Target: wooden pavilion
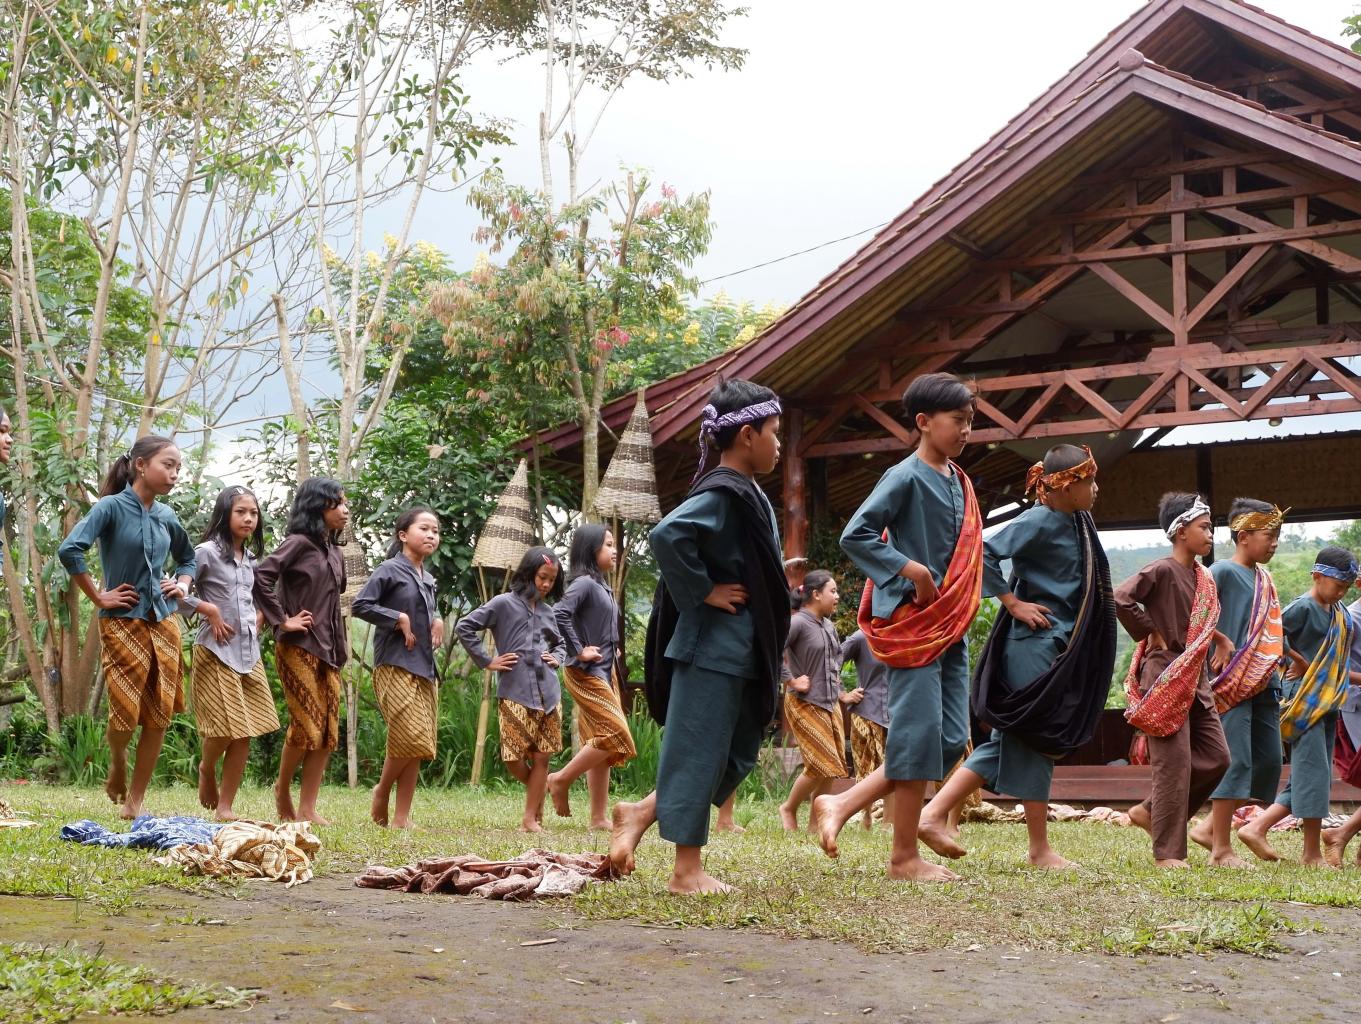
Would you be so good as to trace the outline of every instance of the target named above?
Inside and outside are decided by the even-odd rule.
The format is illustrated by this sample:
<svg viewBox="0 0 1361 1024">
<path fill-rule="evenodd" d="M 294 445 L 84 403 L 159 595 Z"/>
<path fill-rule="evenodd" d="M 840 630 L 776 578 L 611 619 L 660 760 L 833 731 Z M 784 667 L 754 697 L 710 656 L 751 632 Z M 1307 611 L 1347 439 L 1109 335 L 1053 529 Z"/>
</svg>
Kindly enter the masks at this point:
<svg viewBox="0 0 1361 1024">
<path fill-rule="evenodd" d="M 1361 245 L 1361 56 L 1237 0 L 1151 0 L 1063 77 L 749 344 L 646 389 L 663 507 L 675 505 L 693 472 L 695 421 L 719 375 L 750 377 L 779 390 L 787 408 L 782 478 L 774 490 L 783 509 L 786 554 L 805 554 L 810 523 L 840 526 L 883 471 L 915 446 L 914 432 L 901 423 L 899 400 L 906 383 L 921 373 L 945 369 L 975 380 L 981 398 L 971 445 L 962 458 L 992 522 L 1014 514 L 1025 469 L 1056 437 L 1091 445 L 1102 465 L 1102 526 L 1149 526 L 1158 495 L 1174 486 L 1203 491 L 1221 516 L 1235 494 L 1264 488 L 1299 521 L 1361 516 Z M 1169 447 L 1156 444 L 1176 427 L 1258 420 L 1279 424 L 1326 413 L 1356 417 L 1310 436 Z M 539 435 L 549 464 L 579 475 L 581 429 L 573 423 Z M 603 423 L 617 436 L 636 402 L 630 395 L 604 408 Z"/>
</svg>

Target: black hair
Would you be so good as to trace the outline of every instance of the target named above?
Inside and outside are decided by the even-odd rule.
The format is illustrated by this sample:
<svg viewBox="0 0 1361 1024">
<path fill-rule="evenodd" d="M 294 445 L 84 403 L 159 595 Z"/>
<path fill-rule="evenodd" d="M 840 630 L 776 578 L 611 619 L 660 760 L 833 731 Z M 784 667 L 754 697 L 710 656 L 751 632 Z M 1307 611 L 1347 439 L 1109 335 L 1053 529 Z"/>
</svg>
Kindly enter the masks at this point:
<svg viewBox="0 0 1361 1024">
<path fill-rule="evenodd" d="M 1052 446 L 1046 453 L 1043 459 L 1043 470 L 1046 476 L 1050 474 L 1073 468 L 1085 462 L 1089 457 L 1088 451 L 1078 446 L 1064 443 Z"/>
<path fill-rule="evenodd" d="M 1176 519 L 1192 508 L 1200 498 L 1199 494 L 1187 492 L 1167 492 L 1161 498 L 1158 505 L 1158 516 L 1160 525 L 1165 534 Z"/>
<path fill-rule="evenodd" d="M 135 465 L 138 460 L 149 460 L 165 448 L 174 446 L 174 442 L 168 438 L 157 435 L 144 435 L 136 440 L 132 447 L 113 461 L 101 485 L 99 496 L 103 497 L 119 493 L 133 481 Z"/>
<path fill-rule="evenodd" d="M 256 501 L 258 514 L 255 529 L 243 546 L 257 559 L 263 556 L 264 542 L 264 515 L 258 497 L 248 487 L 233 485 L 222 489 L 216 498 L 209 522 L 201 538 L 201 542 L 216 541 L 223 554 L 230 557 L 235 549 L 231 526 L 232 511 L 237 498 L 248 496 Z"/>
<path fill-rule="evenodd" d="M 1330 545 L 1320 550 L 1315 559 L 1315 563 L 1331 567 L 1347 572 L 1354 571 L 1357 564 L 1356 556 L 1349 549 Z"/>
<path fill-rule="evenodd" d="M 815 592 L 821 589 L 834 580 L 832 573 L 822 568 L 808 572 L 802 585 L 794 591 L 798 599 L 797 607 L 802 607 L 812 601 Z"/>
<path fill-rule="evenodd" d="M 902 399 L 903 410 L 909 422 L 914 424 L 917 414 L 930 415 L 934 413 L 975 407 L 976 397 L 974 390 L 953 374 L 938 372 L 915 377 L 904 391 Z"/>
<path fill-rule="evenodd" d="M 587 576 L 599 582 L 605 582 L 597 563 L 597 559 L 609 530 L 604 524 L 588 523 L 579 527 L 574 531 L 569 550 L 569 566 L 568 583 L 581 576 Z"/>
<path fill-rule="evenodd" d="M 562 596 L 564 584 L 561 562 L 557 554 L 551 548 L 544 546 L 533 546 L 526 551 L 511 577 L 509 587 L 510 591 L 526 598 L 537 597 L 535 578 L 540 568 L 547 563 L 557 567 L 558 574 L 550 591 L 544 600 L 556 600 Z"/>
<path fill-rule="evenodd" d="M 386 553 L 385 558 L 393 558 L 403 551 L 404 545 L 400 538 L 401 533 L 411 528 L 419 516 L 427 514 L 433 517 L 438 525 L 439 521 L 438 516 L 431 508 L 424 506 L 413 506 L 402 512 L 395 523 L 393 536 Z"/>
<path fill-rule="evenodd" d="M 338 542 L 338 534 L 327 529 L 324 519 L 324 513 L 339 506 L 344 499 L 343 487 L 338 481 L 327 477 L 310 477 L 303 481 L 294 497 L 286 528 L 286 534 L 304 534 L 323 546 L 328 542 Z"/>
<path fill-rule="evenodd" d="M 1241 514 L 1255 512 L 1271 513 L 1275 508 L 1272 504 L 1255 499 L 1243 497 L 1236 497 L 1231 504 L 1228 513 L 1229 522 Z M 1236 543 L 1240 532 L 1230 529 L 1230 539 Z"/>
<path fill-rule="evenodd" d="M 743 379 L 734 378 L 721 381 L 709 395 L 708 404 L 714 407 L 719 416 L 761 403 L 778 400 L 778 394 L 769 388 Z M 726 427 L 714 433 L 714 443 L 720 451 L 726 450 L 733 445 L 742 427 L 748 425 L 759 434 L 769 416 L 744 424 Z"/>
</svg>

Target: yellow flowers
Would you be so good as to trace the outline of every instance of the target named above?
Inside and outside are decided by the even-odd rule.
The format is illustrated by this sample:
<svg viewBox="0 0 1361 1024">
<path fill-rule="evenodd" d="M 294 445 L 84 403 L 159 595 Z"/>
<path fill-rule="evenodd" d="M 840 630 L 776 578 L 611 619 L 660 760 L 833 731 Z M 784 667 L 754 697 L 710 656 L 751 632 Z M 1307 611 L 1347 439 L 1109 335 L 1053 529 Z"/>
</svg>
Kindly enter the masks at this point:
<svg viewBox="0 0 1361 1024">
<path fill-rule="evenodd" d="M 736 344 L 745 344 L 754 338 L 757 332 L 754 324 L 746 324 L 737 334 L 734 340 Z"/>
<path fill-rule="evenodd" d="M 698 322 L 691 322 L 685 329 L 682 335 L 682 341 L 687 346 L 694 346 L 698 344 L 700 339 L 700 326 Z"/>
<path fill-rule="evenodd" d="M 113 64 L 117 62 L 119 54 L 117 48 L 111 45 L 107 48 L 105 56 L 106 63 Z"/>
</svg>

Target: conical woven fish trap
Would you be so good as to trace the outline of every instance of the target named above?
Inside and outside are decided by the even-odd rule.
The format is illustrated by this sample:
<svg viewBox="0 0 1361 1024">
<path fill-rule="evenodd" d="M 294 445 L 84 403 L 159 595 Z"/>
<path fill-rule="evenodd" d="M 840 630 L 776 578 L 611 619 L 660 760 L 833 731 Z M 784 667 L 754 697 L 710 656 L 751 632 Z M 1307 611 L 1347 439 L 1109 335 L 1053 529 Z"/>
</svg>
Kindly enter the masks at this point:
<svg viewBox="0 0 1361 1024">
<path fill-rule="evenodd" d="M 498 500 L 495 510 L 483 528 L 475 547 L 472 565 L 485 568 L 511 569 L 517 566 L 525 551 L 535 543 L 534 520 L 531 507 L 527 463 L 522 459 L 509 483 Z"/>
<path fill-rule="evenodd" d="M 627 520 L 656 524 L 661 518 L 652 453 L 653 448 L 648 414 L 643 395 L 641 391 L 633 412 L 607 468 L 593 503 L 593 512 L 602 518 Z"/>
</svg>

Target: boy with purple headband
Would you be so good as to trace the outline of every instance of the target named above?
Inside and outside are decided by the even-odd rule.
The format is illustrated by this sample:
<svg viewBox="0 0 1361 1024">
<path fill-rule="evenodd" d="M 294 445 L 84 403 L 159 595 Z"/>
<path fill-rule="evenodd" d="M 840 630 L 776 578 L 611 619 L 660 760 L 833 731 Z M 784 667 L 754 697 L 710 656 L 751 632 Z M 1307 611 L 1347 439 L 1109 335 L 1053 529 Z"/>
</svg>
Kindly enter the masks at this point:
<svg viewBox="0 0 1361 1024">
<path fill-rule="evenodd" d="M 700 464 L 688 497 L 650 533 L 650 544 L 661 573 L 648 630 L 645 657 L 645 684 L 650 714 L 665 726 L 655 791 L 636 804 L 620 803 L 614 808 L 610 858 L 615 870 L 624 875 L 634 868 L 634 849 L 655 820 L 663 838 L 676 844 L 675 866 L 668 888 L 675 893 L 726 892 L 730 887 L 704 872 L 700 855 L 708 838 L 710 807 L 723 805 L 755 763 L 766 727 L 774 717 L 782 656 L 791 619 L 775 511 L 754 478 L 773 469 L 779 457 L 779 399 L 772 390 L 743 380 L 727 380 L 713 390 L 700 422 Z M 710 442 L 720 451 L 720 466 L 704 474 Z"/>
</svg>

